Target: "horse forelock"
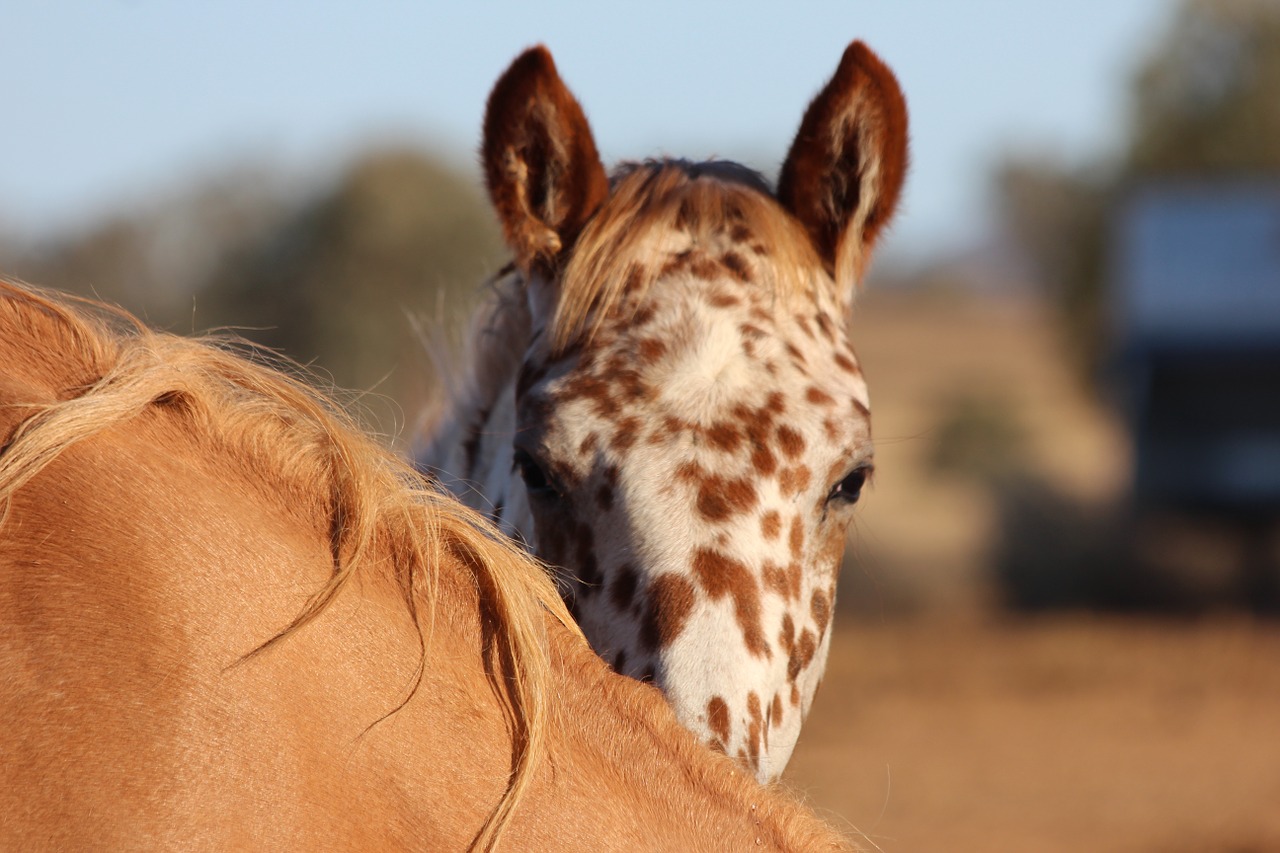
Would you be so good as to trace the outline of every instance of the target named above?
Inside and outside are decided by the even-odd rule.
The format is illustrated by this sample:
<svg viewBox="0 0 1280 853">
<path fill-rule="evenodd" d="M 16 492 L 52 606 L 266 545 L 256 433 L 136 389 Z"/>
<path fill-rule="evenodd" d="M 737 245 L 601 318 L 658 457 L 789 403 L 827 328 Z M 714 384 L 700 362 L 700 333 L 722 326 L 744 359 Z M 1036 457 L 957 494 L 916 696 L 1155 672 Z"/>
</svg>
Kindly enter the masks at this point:
<svg viewBox="0 0 1280 853">
<path fill-rule="evenodd" d="M 613 173 L 611 196 L 586 226 L 574 246 L 557 284 L 556 308 L 548 331 L 553 352 L 562 352 L 576 343 L 590 341 L 599 325 L 626 296 L 641 297 L 662 274 L 664 265 L 653 262 L 654 241 L 671 240 L 674 245 L 702 246 L 718 241 L 745 242 L 761 256 L 769 257 L 768 269 L 752 281 L 755 286 L 771 287 L 779 297 L 788 300 L 807 296 L 824 266 L 802 226 L 777 202 L 766 180 L 754 170 L 730 161 L 697 162 L 669 159 L 622 163 Z"/>
<path fill-rule="evenodd" d="M 257 352 L 247 359 L 227 341 L 187 339 L 150 330 L 120 309 L 0 281 L 0 354 L 11 378 L 0 386 L 0 525 L 13 496 L 71 446 L 150 411 L 163 411 L 207 452 L 221 454 L 241 463 L 265 489 L 276 491 L 284 506 L 327 532 L 334 561 L 334 575 L 287 627 L 250 654 L 259 654 L 323 612 L 357 569 L 366 564 L 392 566 L 410 614 L 421 630 L 420 598 L 430 608 L 435 566 L 448 559 L 472 571 L 494 625 L 495 640 L 509 673 L 502 681 L 509 702 L 518 750 L 507 794 L 486 825 L 479 847 L 487 847 L 502 829 L 527 785 L 544 748 L 550 668 L 544 617 L 547 612 L 578 633 L 545 571 L 481 519 L 436 491 L 408 464 L 364 434 L 340 407 L 282 369 L 278 360 Z"/>
</svg>

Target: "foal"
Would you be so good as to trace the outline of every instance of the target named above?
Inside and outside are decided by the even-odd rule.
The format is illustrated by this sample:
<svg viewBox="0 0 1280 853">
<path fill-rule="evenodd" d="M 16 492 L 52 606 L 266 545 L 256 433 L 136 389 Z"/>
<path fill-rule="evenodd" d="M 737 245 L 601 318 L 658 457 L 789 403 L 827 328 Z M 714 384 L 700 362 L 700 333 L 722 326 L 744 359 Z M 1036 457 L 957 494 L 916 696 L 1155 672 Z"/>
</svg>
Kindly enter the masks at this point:
<svg viewBox="0 0 1280 853">
<path fill-rule="evenodd" d="M 476 320 L 470 378 L 439 415 L 417 462 L 562 573 L 566 602 L 593 647 L 618 671 L 659 685 L 687 727 L 767 780 L 783 772 L 825 666 L 844 536 L 873 460 L 867 388 L 849 340 L 848 322 L 855 291 L 872 249 L 897 205 L 907 161 L 906 105 L 892 72 L 865 46 L 855 41 L 806 112 L 774 192 L 759 175 L 735 163 L 670 160 L 625 164 L 606 177 L 582 109 L 558 76 L 550 54 L 539 46 L 520 56 L 495 86 L 487 105 L 482 153 L 488 189 L 515 261 Z"/>
</svg>

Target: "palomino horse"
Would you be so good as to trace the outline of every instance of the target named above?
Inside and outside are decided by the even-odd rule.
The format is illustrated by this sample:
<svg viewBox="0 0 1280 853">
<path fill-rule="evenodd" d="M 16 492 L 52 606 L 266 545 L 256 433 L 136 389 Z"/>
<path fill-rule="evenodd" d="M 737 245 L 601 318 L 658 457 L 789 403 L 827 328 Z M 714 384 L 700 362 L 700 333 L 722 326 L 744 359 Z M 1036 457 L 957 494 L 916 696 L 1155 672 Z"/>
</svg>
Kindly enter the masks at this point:
<svg viewBox="0 0 1280 853">
<path fill-rule="evenodd" d="M 623 165 L 607 178 L 582 109 L 559 78 L 549 52 L 539 46 L 520 56 L 498 82 L 488 102 L 482 153 L 489 191 L 515 260 L 476 321 L 470 374 L 437 416 L 417 460 L 475 508 L 491 512 L 503 530 L 524 540 L 540 558 L 565 570 L 565 599 L 591 645 L 618 671 L 661 686 L 683 723 L 707 742 L 742 760 L 764 781 L 782 773 L 824 669 L 845 532 L 872 462 L 867 388 L 848 338 L 850 306 L 873 245 L 894 211 L 907 165 L 906 109 L 894 76 L 867 47 L 855 41 L 804 116 L 774 194 L 759 175 L 734 163 L 667 160 Z"/>
<path fill-rule="evenodd" d="M 0 282 L 0 835 L 0 850 L 87 849 L 457 850 L 503 846 L 520 850 L 846 850 L 845 841 L 782 793 L 762 788 L 732 762 L 707 750 L 680 726 L 657 690 L 611 673 L 581 639 L 546 574 L 470 511 L 430 490 L 407 465 L 353 429 L 330 405 L 278 371 L 208 344 L 150 332 L 127 317 Z"/>
</svg>

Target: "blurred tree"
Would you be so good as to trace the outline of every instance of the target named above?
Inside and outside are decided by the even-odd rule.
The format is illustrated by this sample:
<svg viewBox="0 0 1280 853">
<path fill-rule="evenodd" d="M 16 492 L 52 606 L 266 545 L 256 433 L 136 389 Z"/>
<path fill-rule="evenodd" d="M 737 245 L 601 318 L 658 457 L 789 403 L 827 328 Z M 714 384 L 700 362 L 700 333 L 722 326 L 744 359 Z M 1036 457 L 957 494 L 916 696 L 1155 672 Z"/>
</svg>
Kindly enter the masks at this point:
<svg viewBox="0 0 1280 853">
<path fill-rule="evenodd" d="M 998 168 L 994 186 L 1008 234 L 1029 260 L 1057 304 L 1080 367 L 1091 376 L 1105 347 L 1104 321 L 1109 214 L 1130 187 L 1153 179 L 1255 178 L 1280 175 L 1280 4 L 1274 0 L 1184 0 L 1164 37 L 1138 69 L 1131 82 L 1128 126 L 1122 149 L 1113 160 L 1074 168 L 1042 157 L 1014 156 Z"/>
<path fill-rule="evenodd" d="M 1184 4 L 1170 32 L 1150 59 L 1142 67 L 1134 80 L 1130 143 L 1125 171 L 1135 177 L 1175 175 L 1201 177 L 1280 172 L 1280 4 L 1272 0 L 1193 0 Z"/>
<path fill-rule="evenodd" d="M 396 149 L 373 152 L 359 159 L 321 193 L 303 194 L 276 170 L 240 166 L 205 179 L 166 198 L 142 203 L 82 232 L 30 245 L 0 242 L 0 270 L 32 282 L 89 295 L 120 304 L 156 325 L 184 334 L 225 327 L 326 374 L 341 388 L 375 389 L 412 413 L 431 386 L 409 315 L 446 319 L 462 316 L 485 275 L 494 271 L 503 258 L 497 227 L 476 181 L 419 150 Z M 389 432 L 400 415 L 386 406 L 365 407 L 371 425 Z"/>
<path fill-rule="evenodd" d="M 183 332 L 192 332 L 192 299 L 205 286 L 219 258 L 278 225 L 289 205 L 284 189 L 264 171 L 242 165 L 194 183 L 176 193 L 116 213 L 84 230 L 32 243 L 16 241 L 0 247 L 0 265 L 6 273 L 43 285 L 91 296 L 122 305 L 157 325 Z"/>
<path fill-rule="evenodd" d="M 235 325 L 245 336 L 327 371 L 340 387 L 373 389 L 407 403 L 416 378 L 409 374 L 422 368 L 408 315 L 457 312 L 477 289 L 481 276 L 495 269 L 502 255 L 494 221 L 476 185 L 429 157 L 412 150 L 388 150 L 368 155 L 353 166 L 329 192 L 292 213 L 279 227 L 225 258 L 205 289 L 211 301 L 201 313 L 202 325 Z"/>
</svg>

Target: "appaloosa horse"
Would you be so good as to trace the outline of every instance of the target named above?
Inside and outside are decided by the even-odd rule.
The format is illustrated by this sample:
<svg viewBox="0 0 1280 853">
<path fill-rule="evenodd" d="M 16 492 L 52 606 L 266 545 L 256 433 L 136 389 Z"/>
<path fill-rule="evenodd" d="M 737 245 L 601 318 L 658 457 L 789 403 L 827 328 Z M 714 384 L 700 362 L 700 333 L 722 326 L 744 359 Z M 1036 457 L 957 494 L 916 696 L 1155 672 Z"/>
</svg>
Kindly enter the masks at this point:
<svg viewBox="0 0 1280 853">
<path fill-rule="evenodd" d="M 663 160 L 624 164 L 607 177 L 581 108 L 559 77 L 549 53 L 539 46 L 520 56 L 495 86 L 487 105 L 482 153 L 487 185 L 514 259 L 475 322 L 470 373 L 437 414 L 418 463 L 562 572 L 565 600 L 591 644 L 618 671 L 659 685 L 687 727 L 767 780 L 782 773 L 823 672 L 846 528 L 873 463 L 867 387 L 849 339 L 850 307 L 873 246 L 896 208 L 908 159 L 906 103 L 892 73 L 865 45 L 849 45 L 833 78 L 808 107 L 774 192 L 759 175 L 735 163 Z"/>
</svg>

